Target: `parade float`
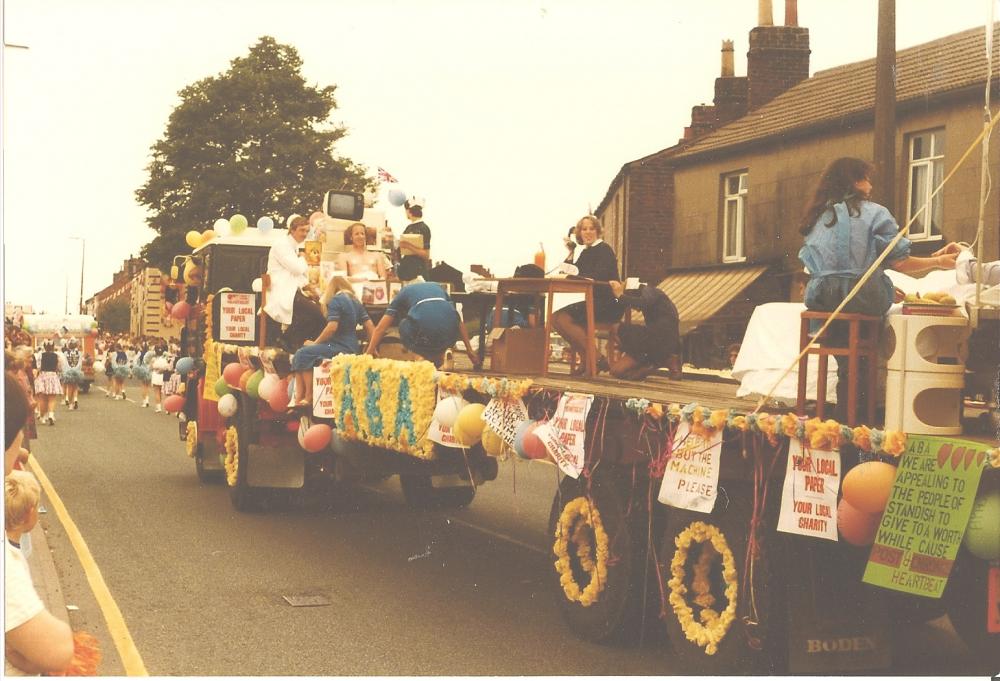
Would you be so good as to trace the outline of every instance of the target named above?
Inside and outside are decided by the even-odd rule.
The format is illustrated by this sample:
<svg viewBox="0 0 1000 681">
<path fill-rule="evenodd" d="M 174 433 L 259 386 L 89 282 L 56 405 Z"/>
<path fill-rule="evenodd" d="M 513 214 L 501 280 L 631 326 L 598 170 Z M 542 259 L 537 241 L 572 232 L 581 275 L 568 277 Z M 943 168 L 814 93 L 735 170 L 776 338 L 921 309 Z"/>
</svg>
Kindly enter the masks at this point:
<svg viewBox="0 0 1000 681">
<path fill-rule="evenodd" d="M 406 499 L 414 508 L 456 508 L 472 503 L 477 486 L 496 477 L 498 465 L 513 459 L 558 467 L 561 474 L 549 520 L 552 545 L 550 588 L 569 628 L 586 640 L 604 643 L 667 636 L 675 668 L 699 673 L 756 672 L 820 672 L 877 669 L 888 666 L 898 625 L 947 615 L 976 658 L 994 667 L 1000 660 L 1000 453 L 992 429 L 963 433 L 962 391 L 949 388 L 973 366 L 996 379 L 996 328 L 986 308 L 976 311 L 977 329 L 964 316 L 915 314 L 889 322 L 889 370 L 903 374 L 886 383 L 887 428 L 765 409 L 766 401 L 735 398 L 732 385 L 688 379 L 632 381 L 540 371 L 532 375 L 489 369 L 437 371 L 431 363 L 342 354 L 313 371 L 313 409 L 307 414 L 289 412 L 289 358 L 285 351 L 268 345 L 258 311 L 263 303 L 260 283 L 274 231 L 265 223 L 224 236 L 192 234 L 174 278 L 188 283 L 172 314 L 184 323 L 185 347 L 201 350 L 176 363 L 185 380 L 185 393 L 168 398 L 167 410 L 184 412 L 181 437 L 202 481 L 225 481 L 238 511 L 265 508 L 287 495 L 305 490 L 336 493 L 337 485 L 398 474 Z M 951 423 L 925 423 L 939 417 L 941 394 L 928 414 L 920 395 L 900 392 L 912 382 L 934 392 L 936 384 L 909 380 L 911 371 L 944 380 Z M 997 421 L 996 388 L 984 400 L 988 420 Z M 946 330 L 931 344 L 927 339 L 937 326 Z"/>
</svg>

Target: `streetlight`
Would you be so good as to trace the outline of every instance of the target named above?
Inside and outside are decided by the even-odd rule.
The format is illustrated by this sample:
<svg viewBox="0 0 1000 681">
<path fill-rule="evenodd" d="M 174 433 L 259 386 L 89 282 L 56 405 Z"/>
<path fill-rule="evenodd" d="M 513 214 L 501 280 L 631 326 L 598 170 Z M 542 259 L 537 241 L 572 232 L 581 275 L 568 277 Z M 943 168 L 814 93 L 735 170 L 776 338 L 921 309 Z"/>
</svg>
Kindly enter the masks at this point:
<svg viewBox="0 0 1000 681">
<path fill-rule="evenodd" d="M 77 236 L 69 236 L 69 240 L 79 240 L 81 244 L 80 288 L 79 295 L 79 308 L 78 313 L 83 314 L 83 298 L 84 276 L 85 254 L 85 238 Z M 67 277 L 66 289 L 67 287 L 66 298 L 66 312 L 68 315 L 68 279 Z"/>
</svg>

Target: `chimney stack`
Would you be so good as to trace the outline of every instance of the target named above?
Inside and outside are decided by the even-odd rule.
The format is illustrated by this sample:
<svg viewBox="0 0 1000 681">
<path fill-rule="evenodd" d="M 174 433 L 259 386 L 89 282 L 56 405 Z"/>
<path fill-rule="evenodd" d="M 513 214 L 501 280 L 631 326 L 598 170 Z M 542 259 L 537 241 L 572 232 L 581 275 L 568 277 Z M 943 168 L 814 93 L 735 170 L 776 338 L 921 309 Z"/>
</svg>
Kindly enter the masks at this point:
<svg viewBox="0 0 1000 681">
<path fill-rule="evenodd" d="M 772 0 L 758 0 L 758 26 L 772 26 L 773 24 Z"/>
<path fill-rule="evenodd" d="M 797 27 L 797 0 L 785 0 L 785 17 L 784 26 Z"/>
<path fill-rule="evenodd" d="M 735 73 L 734 64 L 734 44 L 732 40 L 723 40 L 721 54 L 721 77 L 734 77 Z"/>
</svg>

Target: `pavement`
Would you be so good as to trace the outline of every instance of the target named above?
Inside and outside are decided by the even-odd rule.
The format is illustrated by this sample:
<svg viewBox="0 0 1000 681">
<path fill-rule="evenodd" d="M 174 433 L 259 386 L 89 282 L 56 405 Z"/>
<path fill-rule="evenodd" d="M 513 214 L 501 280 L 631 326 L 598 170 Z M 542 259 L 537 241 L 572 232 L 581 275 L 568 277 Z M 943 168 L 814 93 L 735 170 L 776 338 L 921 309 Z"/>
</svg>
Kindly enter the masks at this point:
<svg viewBox="0 0 1000 681">
<path fill-rule="evenodd" d="M 30 534 L 31 552 L 27 559 L 35 588 L 46 608 L 53 615 L 69 624 L 69 618 L 64 595 L 60 582 L 59 577 L 43 524 L 40 520 Z M 50 521 L 59 522 L 50 511 L 42 515 Z"/>
</svg>

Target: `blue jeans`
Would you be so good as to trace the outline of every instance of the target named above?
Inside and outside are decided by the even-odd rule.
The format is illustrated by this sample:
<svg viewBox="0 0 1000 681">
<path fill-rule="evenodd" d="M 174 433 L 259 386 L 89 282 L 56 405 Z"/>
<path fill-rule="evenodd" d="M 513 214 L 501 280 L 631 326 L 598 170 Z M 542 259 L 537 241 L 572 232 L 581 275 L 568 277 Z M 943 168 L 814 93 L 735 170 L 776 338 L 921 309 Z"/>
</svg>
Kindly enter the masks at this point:
<svg viewBox="0 0 1000 681">
<path fill-rule="evenodd" d="M 319 365 L 323 360 L 332 358 L 341 353 L 331 345 L 326 343 L 321 343 L 301 347 L 293 356 L 291 365 L 292 371 L 306 371 Z"/>
</svg>

